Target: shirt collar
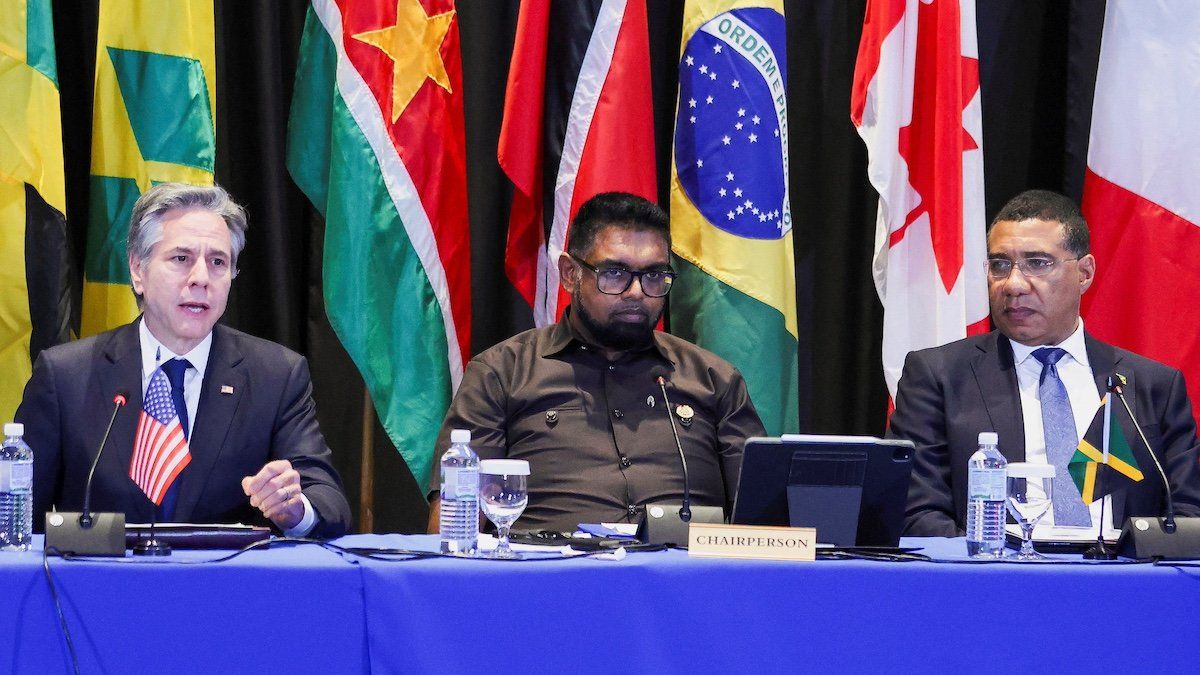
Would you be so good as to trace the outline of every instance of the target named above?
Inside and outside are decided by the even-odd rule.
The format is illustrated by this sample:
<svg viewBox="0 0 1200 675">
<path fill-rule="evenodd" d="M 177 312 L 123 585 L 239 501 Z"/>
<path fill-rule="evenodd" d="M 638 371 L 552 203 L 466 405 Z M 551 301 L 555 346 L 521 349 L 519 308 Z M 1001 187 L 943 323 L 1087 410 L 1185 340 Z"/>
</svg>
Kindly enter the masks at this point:
<svg viewBox="0 0 1200 675">
<path fill-rule="evenodd" d="M 212 331 L 191 350 L 185 354 L 180 355 L 173 352 L 159 341 L 150 331 L 146 325 L 144 317 L 139 320 L 139 332 L 143 370 L 143 380 L 149 377 L 161 363 L 174 358 L 186 358 L 197 371 L 199 377 L 203 378 L 206 370 L 213 339 Z"/>
<path fill-rule="evenodd" d="M 569 348 L 576 345 L 583 347 L 589 346 L 588 342 L 576 331 L 569 318 L 572 307 L 568 306 L 560 319 L 554 326 L 546 343 L 541 352 L 541 357 L 552 357 L 564 352 Z M 670 363 L 674 363 L 667 355 L 662 336 L 659 331 L 653 331 L 652 343 L 646 350 L 652 350 L 661 358 Z"/>
<path fill-rule="evenodd" d="M 1086 366 L 1090 366 L 1086 349 L 1086 342 L 1084 336 L 1084 320 L 1080 318 L 1076 329 L 1067 339 L 1056 345 L 1049 345 L 1065 350 L 1076 362 Z M 1013 351 L 1015 365 L 1023 365 L 1024 361 L 1032 356 L 1032 352 L 1046 345 L 1028 346 L 1017 342 L 1009 338 Z"/>
</svg>

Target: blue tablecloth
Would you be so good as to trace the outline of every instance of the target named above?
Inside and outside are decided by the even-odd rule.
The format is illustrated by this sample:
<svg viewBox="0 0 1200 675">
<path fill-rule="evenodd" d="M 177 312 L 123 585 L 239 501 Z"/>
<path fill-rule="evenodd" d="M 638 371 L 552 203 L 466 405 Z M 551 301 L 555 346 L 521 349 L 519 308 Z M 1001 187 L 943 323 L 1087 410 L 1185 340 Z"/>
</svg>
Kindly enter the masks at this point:
<svg viewBox="0 0 1200 675">
<path fill-rule="evenodd" d="M 1055 565 L 845 561 L 806 563 L 700 560 L 679 551 L 632 554 L 620 562 L 588 559 L 524 562 L 441 559 L 382 561 L 341 556 L 313 547 L 254 552 L 222 564 L 188 565 L 160 561 L 52 562 L 85 672 L 155 671 L 446 672 L 679 672 L 835 670 L 1078 670 L 1092 666 L 1135 666 L 1144 670 L 1187 671 L 1197 660 L 1193 624 L 1200 602 L 1200 570 L 1133 565 Z M 6 602 L 0 617 L 0 640 L 13 639 L 10 661 L 0 661 L 0 672 L 62 669 L 69 664 L 37 553 L 0 555 L 0 583 Z M 357 535 L 336 542 L 358 546 L 432 549 L 432 536 Z M 942 559 L 964 559 L 962 540 L 905 540 Z M 214 553 L 177 553 L 176 560 L 212 558 Z"/>
</svg>

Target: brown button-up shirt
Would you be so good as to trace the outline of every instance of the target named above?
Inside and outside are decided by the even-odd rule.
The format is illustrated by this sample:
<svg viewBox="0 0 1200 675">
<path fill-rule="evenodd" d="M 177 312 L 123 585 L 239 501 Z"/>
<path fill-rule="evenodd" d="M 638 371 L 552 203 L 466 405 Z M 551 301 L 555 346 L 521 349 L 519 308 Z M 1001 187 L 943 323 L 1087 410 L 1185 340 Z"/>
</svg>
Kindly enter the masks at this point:
<svg viewBox="0 0 1200 675">
<path fill-rule="evenodd" d="M 571 531 L 581 522 L 627 522 L 639 520 L 641 506 L 655 501 L 681 501 L 683 486 L 681 467 L 661 391 L 651 370 L 665 367 L 668 394 L 689 469 L 693 504 L 732 507 L 746 437 L 765 435 L 740 373 L 722 358 L 674 336 L 657 331 L 648 349 L 626 353 L 613 362 L 579 338 L 566 317 L 555 325 L 526 331 L 485 351 L 469 363 L 439 435 L 430 490 L 437 490 L 437 460 L 448 445 L 450 429 L 461 428 L 472 431 L 472 446 L 481 457 L 523 459 L 530 462 L 529 505 L 514 528 Z"/>
</svg>

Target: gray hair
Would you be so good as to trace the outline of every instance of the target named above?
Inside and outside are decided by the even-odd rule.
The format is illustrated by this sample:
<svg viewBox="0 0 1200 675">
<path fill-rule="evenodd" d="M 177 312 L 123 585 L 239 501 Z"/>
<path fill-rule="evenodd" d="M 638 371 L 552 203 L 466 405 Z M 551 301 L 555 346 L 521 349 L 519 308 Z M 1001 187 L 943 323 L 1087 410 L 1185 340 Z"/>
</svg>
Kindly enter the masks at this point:
<svg viewBox="0 0 1200 675">
<path fill-rule="evenodd" d="M 143 264 L 150 258 L 153 246 L 163 239 L 162 217 L 172 209 L 204 209 L 221 217 L 229 228 L 232 248 L 230 265 L 235 276 L 237 271 L 237 260 L 246 243 L 247 218 L 244 208 L 235 202 L 225 190 L 218 186 L 197 186 L 178 183 L 163 183 L 154 186 L 145 192 L 134 205 L 131 216 L 127 244 L 127 255 Z"/>
</svg>

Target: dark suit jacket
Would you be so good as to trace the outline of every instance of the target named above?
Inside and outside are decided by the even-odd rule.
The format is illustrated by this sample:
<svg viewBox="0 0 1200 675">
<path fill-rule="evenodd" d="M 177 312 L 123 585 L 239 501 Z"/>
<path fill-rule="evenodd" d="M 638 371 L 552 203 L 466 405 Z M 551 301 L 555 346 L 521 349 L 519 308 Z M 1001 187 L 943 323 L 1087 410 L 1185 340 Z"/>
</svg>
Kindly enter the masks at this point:
<svg viewBox="0 0 1200 675">
<path fill-rule="evenodd" d="M 960 536 L 965 530 L 967 464 L 970 456 L 978 449 L 978 433 L 989 430 L 998 433 L 1000 450 L 1010 462 L 1025 461 L 1023 417 L 1011 343 L 997 331 L 908 354 L 898 388 L 889 434 L 916 443 L 913 473 L 908 495 L 906 533 L 921 536 Z M 1085 334 L 1086 349 L 1099 394 L 1104 393 L 1107 378 L 1115 372 L 1129 378 L 1124 394 L 1170 478 L 1177 515 L 1200 515 L 1200 475 L 1195 421 L 1180 371 L 1099 341 Z M 1137 433 L 1119 405 L 1113 419 L 1120 421 L 1145 478 L 1113 498 L 1114 523 L 1121 524 L 1127 516 L 1159 516 L 1164 509 L 1163 482 Z"/>
<path fill-rule="evenodd" d="M 286 458 L 301 475 L 301 486 L 319 518 L 311 536 L 334 537 L 346 533 L 351 519 L 350 509 L 316 419 L 309 372 L 305 358 L 281 346 L 217 324 L 189 444 L 192 460 L 182 475 L 174 520 L 181 522 L 214 523 L 260 523 L 265 521 L 241 490 L 241 478 L 257 473 L 268 461 Z M 142 401 L 140 340 L 137 322 L 105 333 L 43 351 L 37 360 L 15 418 L 25 425 L 26 439 L 35 452 L 34 487 L 35 529 L 42 531 L 44 514 L 54 505 L 64 511 L 80 511 L 87 475 L 113 408 L 112 399 L 120 391 L 129 402 L 118 414 L 95 474 L 91 510 L 124 512 L 130 522 L 149 522 L 153 504 L 127 475 Z M 221 393 L 224 384 L 232 387 L 233 393 Z"/>
</svg>

